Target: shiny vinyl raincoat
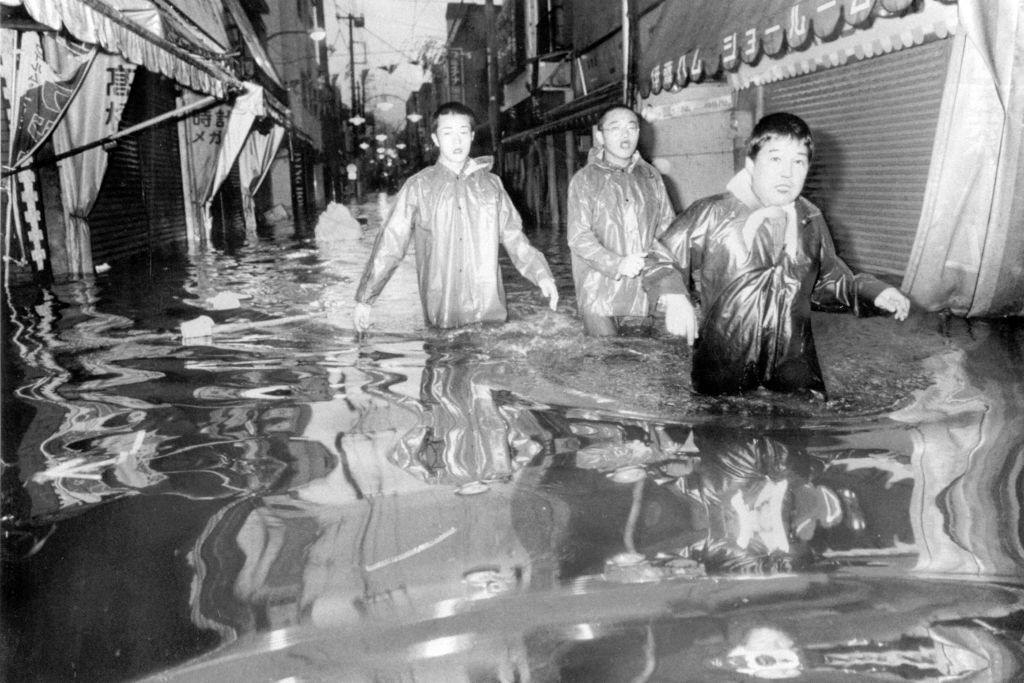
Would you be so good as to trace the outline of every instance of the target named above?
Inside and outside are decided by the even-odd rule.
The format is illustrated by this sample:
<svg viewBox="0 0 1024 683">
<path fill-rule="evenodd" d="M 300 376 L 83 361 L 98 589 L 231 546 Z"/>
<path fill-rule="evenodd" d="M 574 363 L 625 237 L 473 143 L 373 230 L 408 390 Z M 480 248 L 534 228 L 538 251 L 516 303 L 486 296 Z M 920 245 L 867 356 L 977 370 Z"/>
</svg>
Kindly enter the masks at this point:
<svg viewBox="0 0 1024 683">
<path fill-rule="evenodd" d="M 356 302 L 373 304 L 414 239 L 419 289 L 424 316 L 428 324 L 441 328 L 452 328 L 479 322 L 504 322 L 507 318 L 506 300 L 498 259 L 499 242 L 504 246 L 514 266 L 535 285 L 552 276 L 544 256 L 531 245 L 523 233 L 521 219 L 497 176 L 491 173 L 491 157 L 468 160 L 461 173 L 457 174 L 439 162 L 411 176 L 398 193 L 395 206 L 377 238 L 356 294 Z"/>
<path fill-rule="evenodd" d="M 749 175 L 743 170 L 729 184 L 729 192 L 698 200 L 674 221 L 648 259 L 643 278 L 653 300 L 665 293 L 687 293 L 690 277 L 697 288 L 702 312 L 698 339 L 694 348 L 692 375 L 695 391 L 710 394 L 735 393 L 760 386 L 787 391 L 806 389 L 826 393 L 814 345 L 811 324 L 811 305 L 838 306 L 858 312 L 862 302 L 871 303 L 888 285 L 867 274 L 856 274 L 838 257 L 822 213 L 804 197 L 798 197 L 791 210 L 797 221 L 786 236 L 787 220 L 780 222 L 758 201 L 751 188 Z"/>
<path fill-rule="evenodd" d="M 569 186 L 567 210 L 568 218 L 567 238 L 572 255 L 572 266 L 579 314 L 587 313 L 606 316 L 647 316 L 648 300 L 641 278 L 618 277 L 617 268 L 623 257 L 638 252 L 647 253 L 657 235 L 666 230 L 675 215 L 659 172 L 635 153 L 628 166 L 621 168 L 604 161 L 602 148 L 595 147 L 590 152 L 587 165 L 573 176 Z"/>
</svg>

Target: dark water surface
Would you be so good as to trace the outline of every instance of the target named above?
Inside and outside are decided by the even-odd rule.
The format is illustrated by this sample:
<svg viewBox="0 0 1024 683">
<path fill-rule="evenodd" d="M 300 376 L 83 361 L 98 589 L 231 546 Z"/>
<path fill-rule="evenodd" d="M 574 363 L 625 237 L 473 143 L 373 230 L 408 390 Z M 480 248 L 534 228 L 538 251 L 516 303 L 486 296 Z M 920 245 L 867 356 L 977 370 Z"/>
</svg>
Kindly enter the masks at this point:
<svg viewBox="0 0 1024 683">
<path fill-rule="evenodd" d="M 293 239 L 289 225 L 234 253 L 116 267 L 92 281 L 14 290 L 5 310 L 3 450 L 3 680 L 615 681 L 744 680 L 759 678 L 1004 681 L 1024 678 L 1024 325 L 1019 321 L 965 322 L 919 313 L 906 322 L 821 313 L 814 322 L 831 394 L 828 403 L 763 394 L 714 401 L 689 394 L 689 349 L 660 335 L 588 340 L 574 315 L 567 252 L 557 236 L 535 235 L 557 273 L 564 302 L 552 313 L 535 289 L 506 267 L 512 321 L 440 336 L 423 328 L 410 255 L 375 306 L 372 334 L 357 342 L 350 328 L 353 293 L 379 221 L 378 207 L 368 204 L 366 229 L 338 229 L 328 241 Z M 182 339 L 179 325 L 203 314 L 217 325 L 208 339 Z M 223 291 L 241 295 L 240 307 L 217 311 L 208 299 Z"/>
</svg>

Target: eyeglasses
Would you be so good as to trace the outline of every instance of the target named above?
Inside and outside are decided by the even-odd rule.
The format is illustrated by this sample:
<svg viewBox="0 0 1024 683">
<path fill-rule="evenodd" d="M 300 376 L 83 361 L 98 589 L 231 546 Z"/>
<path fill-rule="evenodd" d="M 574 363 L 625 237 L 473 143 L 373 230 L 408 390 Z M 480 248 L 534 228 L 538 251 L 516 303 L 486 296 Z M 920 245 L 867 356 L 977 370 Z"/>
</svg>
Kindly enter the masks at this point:
<svg viewBox="0 0 1024 683">
<path fill-rule="evenodd" d="M 601 130 L 606 133 L 620 134 L 625 132 L 634 133 L 639 132 L 639 125 L 635 123 L 630 123 L 632 124 L 609 126 L 610 127 L 603 127 Z"/>
</svg>

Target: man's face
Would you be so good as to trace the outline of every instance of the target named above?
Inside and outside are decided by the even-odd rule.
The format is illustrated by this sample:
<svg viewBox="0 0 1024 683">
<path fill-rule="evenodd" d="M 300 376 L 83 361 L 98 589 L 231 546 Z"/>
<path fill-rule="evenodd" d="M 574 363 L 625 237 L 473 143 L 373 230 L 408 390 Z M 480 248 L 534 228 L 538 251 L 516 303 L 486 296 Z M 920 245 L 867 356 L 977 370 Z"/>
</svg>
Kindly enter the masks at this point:
<svg viewBox="0 0 1024 683">
<path fill-rule="evenodd" d="M 775 137 L 762 146 L 755 159 L 747 158 L 745 164 L 752 177 L 753 191 L 764 206 L 784 206 L 794 201 L 801 193 L 809 168 L 810 162 L 807 147 L 804 143 L 790 137 Z"/>
<path fill-rule="evenodd" d="M 637 115 L 631 110 L 618 108 L 607 113 L 597 133 L 597 142 L 604 147 L 606 160 L 623 166 L 629 162 L 637 148 L 639 136 L 639 127 Z"/>
<path fill-rule="evenodd" d="M 438 117 L 436 131 L 431 136 L 434 143 L 438 146 L 441 160 L 451 165 L 461 166 L 469 156 L 473 135 L 472 125 L 470 117 L 463 114 L 449 113 Z"/>
</svg>

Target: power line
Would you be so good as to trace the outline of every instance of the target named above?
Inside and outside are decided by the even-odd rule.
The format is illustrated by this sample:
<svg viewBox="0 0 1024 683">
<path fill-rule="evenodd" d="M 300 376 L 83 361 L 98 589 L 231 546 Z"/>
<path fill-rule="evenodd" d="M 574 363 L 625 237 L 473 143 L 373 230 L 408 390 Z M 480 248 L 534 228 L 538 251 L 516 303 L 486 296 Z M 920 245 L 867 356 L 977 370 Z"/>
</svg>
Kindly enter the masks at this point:
<svg viewBox="0 0 1024 683">
<path fill-rule="evenodd" d="M 411 56 L 403 50 L 394 46 L 394 45 L 379 35 L 364 26 L 365 31 L 393 49 L 395 52 L 400 53 L 411 61 L 416 61 L 419 57 Z"/>
</svg>

